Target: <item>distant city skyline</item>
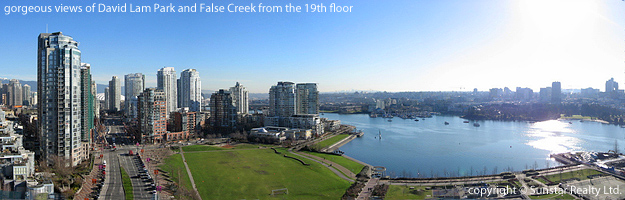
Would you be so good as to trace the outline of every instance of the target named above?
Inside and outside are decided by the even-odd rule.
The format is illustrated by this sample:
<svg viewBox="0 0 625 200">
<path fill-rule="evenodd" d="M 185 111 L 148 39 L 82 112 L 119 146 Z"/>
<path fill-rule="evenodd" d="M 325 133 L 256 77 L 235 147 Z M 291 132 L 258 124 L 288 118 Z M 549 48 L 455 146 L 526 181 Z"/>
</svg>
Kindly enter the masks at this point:
<svg viewBox="0 0 625 200">
<path fill-rule="evenodd" d="M 8 39 L 2 44 L 12 47 L 0 49 L 0 68 L 4 70 L 0 77 L 30 81 L 37 80 L 35 49 L 37 45 L 34 39 L 41 33 L 63 32 L 80 42 L 79 47 L 83 53 L 82 61 L 91 64 L 91 72 L 97 84 L 107 84 L 113 75 L 120 77 L 132 73 L 144 73 L 146 87 L 156 87 L 156 71 L 164 67 L 173 67 L 179 69 L 197 69 L 201 75 L 202 89 L 215 91 L 228 88 L 237 82 L 246 86 L 250 93 L 268 93 L 271 86 L 279 81 L 317 82 L 320 92 L 363 90 L 398 92 L 403 91 L 472 91 L 474 87 L 486 92 L 491 88 L 515 87 L 532 88 L 535 92 L 557 80 L 562 83 L 562 89 L 594 87 L 603 90 L 605 82 L 611 78 L 620 83 L 625 83 L 625 42 L 623 35 L 625 20 L 625 1 L 581 0 L 572 1 L 556 0 L 539 1 L 507 0 L 444 1 L 400 1 L 373 3 L 369 1 L 349 1 L 343 3 L 355 6 L 352 13 L 224 13 L 220 14 L 180 13 L 161 14 L 155 13 L 75 13 L 71 14 L 47 13 L 14 14 L 0 16 L 0 36 Z M 58 2 L 34 1 L 27 4 L 53 5 Z M 85 2 L 60 2 L 69 5 L 81 5 Z M 125 3 L 118 0 L 111 0 L 107 4 Z M 19 2 L 5 2 L 4 5 L 13 5 Z M 275 4 L 301 2 L 280 1 Z M 238 4 L 250 2 L 234 0 Z"/>
</svg>

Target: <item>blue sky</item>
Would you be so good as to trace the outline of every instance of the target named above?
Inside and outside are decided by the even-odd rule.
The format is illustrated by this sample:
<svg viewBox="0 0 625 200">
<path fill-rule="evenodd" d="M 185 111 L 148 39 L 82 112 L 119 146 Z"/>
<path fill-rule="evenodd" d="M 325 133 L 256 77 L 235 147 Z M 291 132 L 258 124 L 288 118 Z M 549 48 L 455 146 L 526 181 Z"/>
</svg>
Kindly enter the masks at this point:
<svg viewBox="0 0 625 200">
<path fill-rule="evenodd" d="M 179 74 L 183 69 L 194 68 L 200 72 L 204 91 L 232 87 L 238 80 L 253 93 L 264 93 L 278 81 L 317 82 L 322 92 L 349 90 L 408 91 L 451 91 L 479 89 L 484 90 L 495 87 L 529 87 L 536 90 L 550 85 L 551 81 L 561 81 L 564 88 L 594 87 L 603 89 L 604 82 L 612 77 L 625 85 L 625 27 L 625 2 L 617 0 L 493 0 L 388 1 L 378 0 L 327 1 L 289 0 L 243 0 L 221 1 L 214 0 L 172 1 L 148 0 L 120 0 L 3 1 L 0 6 L 25 5 L 71 5 L 84 6 L 99 3 L 110 5 L 121 3 L 153 6 L 154 3 L 184 5 L 204 3 L 245 5 L 249 3 L 271 5 L 322 3 L 327 6 L 333 2 L 354 7 L 351 13 L 57 13 L 2 14 L 0 20 L 0 77 L 36 80 L 36 37 L 48 28 L 49 32 L 61 31 L 79 41 L 83 53 L 82 61 L 92 64 L 92 73 L 97 83 L 105 84 L 114 75 L 121 76 L 137 72 L 146 74 L 147 86 L 156 86 L 156 71 L 163 66 L 174 67 Z"/>
</svg>

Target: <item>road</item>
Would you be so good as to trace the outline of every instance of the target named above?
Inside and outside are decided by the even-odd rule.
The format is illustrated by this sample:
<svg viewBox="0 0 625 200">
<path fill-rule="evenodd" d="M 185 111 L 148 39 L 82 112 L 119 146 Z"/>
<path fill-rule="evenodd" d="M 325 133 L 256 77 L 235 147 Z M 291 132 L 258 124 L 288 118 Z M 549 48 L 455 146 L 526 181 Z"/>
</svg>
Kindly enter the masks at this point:
<svg viewBox="0 0 625 200">
<path fill-rule="evenodd" d="M 104 153 L 104 159 L 107 164 L 106 168 L 105 183 L 102 190 L 100 194 L 100 199 L 107 199 L 116 200 L 125 198 L 122 184 L 119 160 L 115 151 L 108 151 Z"/>
<path fill-rule="evenodd" d="M 124 168 L 126 172 L 131 178 L 134 199 L 154 199 L 154 195 L 149 193 L 155 188 L 152 188 L 151 182 L 148 181 L 146 176 L 139 176 L 139 159 L 136 159 L 136 156 L 128 156 L 129 149 L 137 153 L 137 147 L 131 144 L 132 142 L 125 133 L 123 125 L 120 118 L 110 118 L 105 120 L 105 124 L 108 128 L 108 132 L 106 136 L 106 141 L 108 145 L 115 146 L 116 150 L 110 149 L 104 149 L 104 160 L 107 162 L 105 183 L 100 196 L 101 199 L 107 199 L 116 200 L 125 198 L 121 177 L 120 166 Z"/>
<path fill-rule="evenodd" d="M 122 166 L 127 172 L 131 179 L 133 190 L 134 199 L 153 199 L 154 194 L 150 194 L 150 191 L 153 191 L 152 186 L 152 182 L 150 182 L 145 178 L 140 175 L 139 168 L 138 164 L 140 161 L 137 156 L 131 156 L 127 155 L 128 150 L 132 150 L 127 148 L 123 148 L 124 154 L 120 154 L 120 162 Z M 133 152 L 135 151 L 133 147 Z"/>
</svg>

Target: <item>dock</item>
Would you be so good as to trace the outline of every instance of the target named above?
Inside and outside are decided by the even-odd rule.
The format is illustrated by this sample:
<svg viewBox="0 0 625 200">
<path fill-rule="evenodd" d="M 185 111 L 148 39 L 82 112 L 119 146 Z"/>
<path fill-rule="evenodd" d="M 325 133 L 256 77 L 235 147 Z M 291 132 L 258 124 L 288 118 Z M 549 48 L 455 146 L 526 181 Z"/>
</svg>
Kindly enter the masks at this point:
<svg viewBox="0 0 625 200">
<path fill-rule="evenodd" d="M 551 154 L 550 157 L 555 159 L 557 161 L 565 165 L 573 165 L 580 164 L 579 162 L 566 156 L 571 154 L 563 153 L 561 154 Z"/>
</svg>

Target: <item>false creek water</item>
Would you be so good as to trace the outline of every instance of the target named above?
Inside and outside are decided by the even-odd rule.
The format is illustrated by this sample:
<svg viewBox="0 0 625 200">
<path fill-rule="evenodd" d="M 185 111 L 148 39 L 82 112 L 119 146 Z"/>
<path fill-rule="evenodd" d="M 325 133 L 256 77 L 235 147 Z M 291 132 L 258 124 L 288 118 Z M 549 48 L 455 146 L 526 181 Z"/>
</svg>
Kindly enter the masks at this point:
<svg viewBox="0 0 625 200">
<path fill-rule="evenodd" d="M 625 150 L 625 128 L 596 122 L 564 121 L 554 120 L 534 123 L 526 122 L 493 121 L 489 120 L 479 121 L 480 127 L 474 127 L 472 123 L 463 123 L 464 119 L 456 116 L 434 116 L 417 122 L 410 119 L 393 118 L 391 123 L 383 118 L 371 118 L 365 114 L 355 114 L 343 115 L 332 113 L 325 113 L 322 117 L 338 120 L 343 124 L 353 125 L 366 133 L 363 137 L 357 138 L 340 148 L 346 155 L 375 166 L 385 166 L 388 172 L 394 172 L 395 176 L 427 177 L 436 176 L 460 176 L 485 174 L 492 174 L 496 171 L 500 172 L 512 170 L 517 171 L 535 167 L 542 168 L 559 165 L 556 161 L 549 158 L 549 154 L 576 151 L 598 151 L 605 152 L 614 149 L 616 140 L 621 152 Z M 381 139 L 377 138 L 379 131 L 382 135 Z M 443 123 L 449 121 L 449 126 Z"/>
</svg>

